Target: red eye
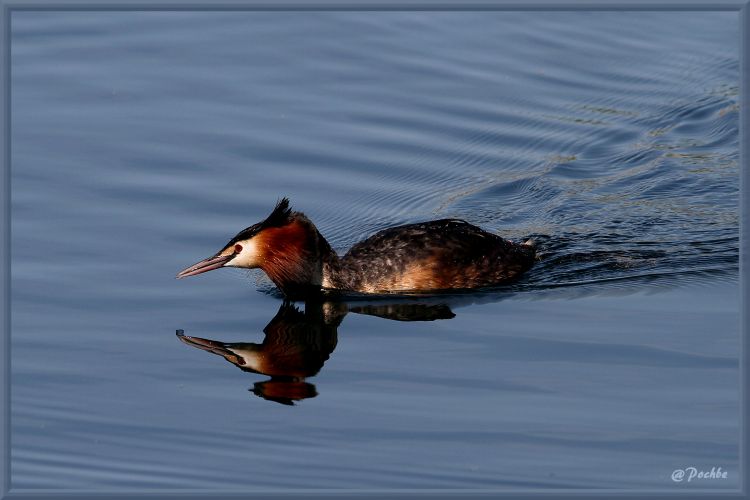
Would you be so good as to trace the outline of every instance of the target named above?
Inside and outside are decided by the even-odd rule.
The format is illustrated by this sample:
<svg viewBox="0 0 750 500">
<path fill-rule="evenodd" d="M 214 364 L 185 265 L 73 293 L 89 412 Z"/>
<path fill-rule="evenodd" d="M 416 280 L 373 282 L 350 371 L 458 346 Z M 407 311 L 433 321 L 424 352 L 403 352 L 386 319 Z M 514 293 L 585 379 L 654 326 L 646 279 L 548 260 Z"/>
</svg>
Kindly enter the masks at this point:
<svg viewBox="0 0 750 500">
<path fill-rule="evenodd" d="M 234 248 L 234 253 L 241 253 L 243 249 L 243 248 L 240 244 L 236 244 Z"/>
</svg>

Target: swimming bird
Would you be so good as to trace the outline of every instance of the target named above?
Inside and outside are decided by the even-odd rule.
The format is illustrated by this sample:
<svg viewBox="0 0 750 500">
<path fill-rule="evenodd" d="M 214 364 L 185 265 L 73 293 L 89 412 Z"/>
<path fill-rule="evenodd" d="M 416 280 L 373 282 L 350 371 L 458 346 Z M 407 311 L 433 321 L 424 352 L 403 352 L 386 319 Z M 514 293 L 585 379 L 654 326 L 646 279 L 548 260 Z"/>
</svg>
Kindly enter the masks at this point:
<svg viewBox="0 0 750 500">
<path fill-rule="evenodd" d="M 223 267 L 261 268 L 288 299 L 314 296 L 324 291 L 357 292 L 370 294 L 420 292 L 478 288 L 514 281 L 532 266 L 535 258 L 534 245 L 530 240 L 522 244 L 511 242 L 460 219 L 444 219 L 399 226 L 383 230 L 354 245 L 343 257 L 339 257 L 307 216 L 291 209 L 287 198 L 282 198 L 266 219 L 241 231 L 214 255 L 186 268 L 176 278 L 192 276 Z"/>
</svg>

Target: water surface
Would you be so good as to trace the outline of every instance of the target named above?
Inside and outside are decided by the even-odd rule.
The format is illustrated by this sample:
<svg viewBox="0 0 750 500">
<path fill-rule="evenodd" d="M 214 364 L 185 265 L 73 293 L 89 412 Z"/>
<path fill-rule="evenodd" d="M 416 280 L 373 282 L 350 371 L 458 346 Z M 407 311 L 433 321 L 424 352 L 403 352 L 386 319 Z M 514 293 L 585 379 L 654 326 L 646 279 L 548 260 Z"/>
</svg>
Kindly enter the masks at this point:
<svg viewBox="0 0 750 500">
<path fill-rule="evenodd" d="M 307 12 L 29 12 L 12 13 L 12 485 L 13 489 L 167 489 L 243 491 L 266 488 L 484 488 L 496 490 L 539 488 L 738 488 L 739 392 L 738 208 L 738 19 L 735 13 Z M 266 277 L 228 269 L 176 282 L 175 272 L 217 250 L 237 231 L 264 218 L 280 196 L 289 196 L 340 252 L 382 227 L 443 217 L 462 218 L 512 239 L 535 238 L 541 259 L 519 283 L 474 294 L 408 301 L 356 301 L 319 310 L 303 304 L 285 310 Z M 176 329 L 205 340 L 250 344 L 305 372 L 303 381 L 247 372 L 174 336 Z M 674 483 L 671 471 L 692 466 L 728 470 L 726 480 Z"/>
</svg>

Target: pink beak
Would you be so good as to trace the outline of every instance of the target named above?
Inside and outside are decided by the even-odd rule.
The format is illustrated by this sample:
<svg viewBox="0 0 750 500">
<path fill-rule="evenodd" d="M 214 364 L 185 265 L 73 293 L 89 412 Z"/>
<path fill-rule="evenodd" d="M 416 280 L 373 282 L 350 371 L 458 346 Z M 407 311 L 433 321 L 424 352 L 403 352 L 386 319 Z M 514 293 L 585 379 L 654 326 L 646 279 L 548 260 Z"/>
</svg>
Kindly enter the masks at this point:
<svg viewBox="0 0 750 500">
<path fill-rule="evenodd" d="M 205 272 L 223 267 L 225 263 L 232 259 L 235 255 L 231 254 L 229 255 L 218 255 L 210 257 L 190 266 L 178 273 L 176 277 L 177 279 L 197 275 Z"/>
</svg>

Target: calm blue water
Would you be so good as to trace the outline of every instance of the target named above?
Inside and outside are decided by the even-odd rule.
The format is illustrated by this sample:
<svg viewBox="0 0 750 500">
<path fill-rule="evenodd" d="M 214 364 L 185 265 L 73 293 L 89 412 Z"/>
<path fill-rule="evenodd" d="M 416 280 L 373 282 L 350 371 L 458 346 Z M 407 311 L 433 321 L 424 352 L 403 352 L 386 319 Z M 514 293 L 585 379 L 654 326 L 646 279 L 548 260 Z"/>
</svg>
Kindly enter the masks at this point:
<svg viewBox="0 0 750 500">
<path fill-rule="evenodd" d="M 732 13 L 549 13 L 13 12 L 12 31 L 12 488 L 93 490 L 136 489 L 235 490 L 306 488 L 592 488 L 655 489 L 738 488 L 739 429 L 738 172 L 738 18 Z M 237 231 L 265 217 L 280 196 L 289 196 L 340 252 L 380 228 L 435 218 L 460 217 L 512 239 L 536 238 L 542 260 L 517 284 L 481 293 L 425 300 L 360 302 L 285 310 L 266 277 L 227 269 L 177 282 L 175 272 L 219 249 Z M 179 328 L 189 336 L 245 345 L 278 365 L 270 375 L 247 372 L 174 336 Z M 727 470 L 727 479 L 674 483 L 671 472 L 689 467 Z"/>
</svg>

